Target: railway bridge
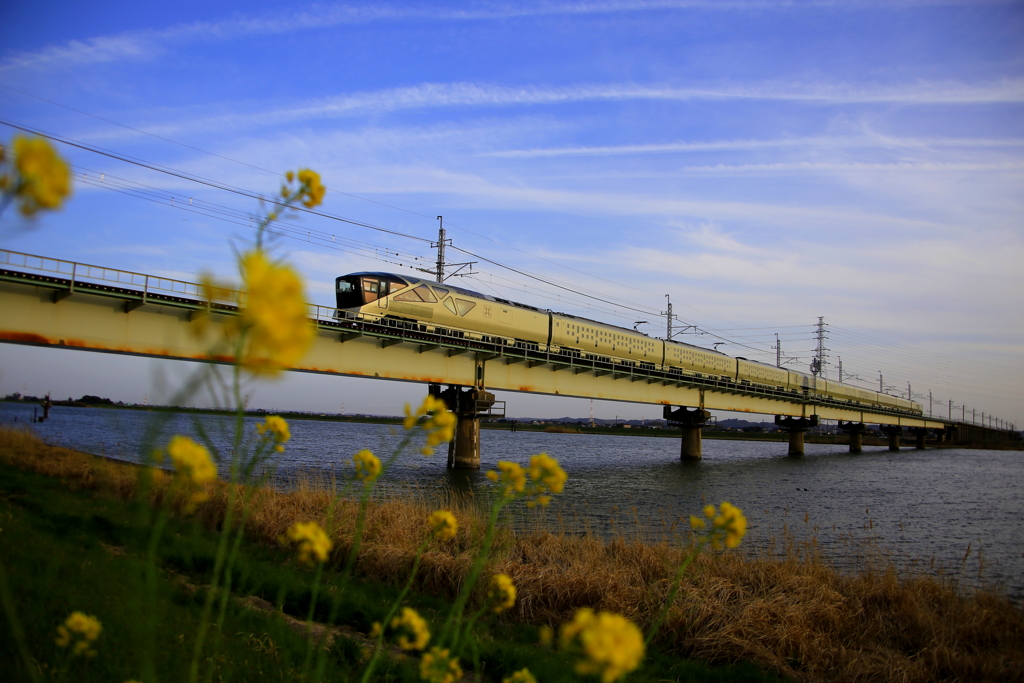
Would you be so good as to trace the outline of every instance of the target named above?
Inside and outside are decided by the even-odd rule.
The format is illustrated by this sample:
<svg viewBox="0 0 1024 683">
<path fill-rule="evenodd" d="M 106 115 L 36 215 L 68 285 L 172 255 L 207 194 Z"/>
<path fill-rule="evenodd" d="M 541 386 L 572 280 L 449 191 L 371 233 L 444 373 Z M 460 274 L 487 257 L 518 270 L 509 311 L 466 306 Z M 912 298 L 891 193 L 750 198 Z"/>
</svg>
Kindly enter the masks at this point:
<svg viewBox="0 0 1024 683">
<path fill-rule="evenodd" d="M 459 416 L 456 437 L 449 449 L 449 467 L 479 468 L 479 419 L 504 414 L 491 391 L 500 390 L 663 405 L 664 417 L 681 429 L 681 458 L 701 458 L 701 431 L 712 409 L 774 415 L 777 424 L 790 432 L 790 455 L 802 455 L 804 432 L 822 420 L 836 420 L 850 435 L 850 451 L 858 453 L 866 424 L 877 424 L 890 438 L 890 449 L 898 449 L 901 434 L 910 429 L 922 449 L 928 432 L 950 441 L 1011 440 L 1016 432 L 878 406 L 870 406 L 718 378 L 679 375 L 658 367 L 631 367 L 592 359 L 564 357 L 541 350 L 471 339 L 453 330 L 427 333 L 393 321 L 339 317 L 336 308 L 310 304 L 308 312 L 318 331 L 310 351 L 291 371 L 425 383 Z M 224 324 L 239 313 L 234 303 L 204 300 L 198 283 L 9 251 L 0 249 L 0 342 L 35 346 L 218 363 L 231 363 L 231 358 L 211 357 L 208 352 Z"/>
</svg>

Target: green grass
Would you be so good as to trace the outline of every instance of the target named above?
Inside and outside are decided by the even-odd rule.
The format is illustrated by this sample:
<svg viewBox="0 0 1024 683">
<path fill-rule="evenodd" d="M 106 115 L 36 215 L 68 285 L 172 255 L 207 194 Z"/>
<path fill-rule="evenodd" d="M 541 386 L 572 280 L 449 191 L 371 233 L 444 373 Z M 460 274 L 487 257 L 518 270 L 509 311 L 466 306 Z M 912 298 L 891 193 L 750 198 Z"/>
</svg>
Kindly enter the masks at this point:
<svg viewBox="0 0 1024 683">
<path fill-rule="evenodd" d="M 96 494 L 60 480 L 0 465 L 0 556 L 10 589 L 10 596 L 33 663 L 42 680 L 107 681 L 120 683 L 141 677 L 138 652 L 142 651 L 141 579 L 149 527 L 140 527 L 136 505 Z M 275 611 L 258 611 L 241 603 L 243 598 L 254 595 L 276 606 L 282 612 L 303 621 L 309 608 L 313 571 L 298 564 L 282 549 L 246 542 L 234 569 L 232 594 L 222 632 L 212 680 L 281 681 L 299 679 L 307 649 L 306 634 Z M 152 655 L 160 680 L 186 680 L 206 582 L 216 554 L 216 534 L 187 518 L 171 519 L 157 558 L 160 571 L 156 589 L 157 645 Z M 476 669 L 484 680 L 497 681 L 527 666 L 541 683 L 576 680 L 571 663 L 563 654 L 538 646 L 538 630 L 530 625 L 512 624 L 494 617 L 483 624 L 474 643 Z M 314 610 L 314 621 L 341 624 L 363 634 L 384 616 L 398 589 L 362 577 L 340 592 L 337 574 L 327 571 Z M 769 681 L 778 679 L 749 663 L 717 667 L 651 652 L 641 669 L 629 677 L 629 681 Z M 54 641 L 56 627 L 75 609 L 97 617 L 103 626 L 96 657 L 68 659 Z M 340 635 L 327 652 L 326 680 L 359 680 L 362 642 L 359 636 Z M 6 681 L 31 681 L 8 619 L 0 619 L 0 668 Z M 390 657 L 376 672 L 376 681 L 417 681 L 417 658 Z M 448 611 L 449 600 L 415 592 L 406 600 L 437 628 Z M 464 669 L 471 670 L 474 657 L 463 656 Z"/>
</svg>

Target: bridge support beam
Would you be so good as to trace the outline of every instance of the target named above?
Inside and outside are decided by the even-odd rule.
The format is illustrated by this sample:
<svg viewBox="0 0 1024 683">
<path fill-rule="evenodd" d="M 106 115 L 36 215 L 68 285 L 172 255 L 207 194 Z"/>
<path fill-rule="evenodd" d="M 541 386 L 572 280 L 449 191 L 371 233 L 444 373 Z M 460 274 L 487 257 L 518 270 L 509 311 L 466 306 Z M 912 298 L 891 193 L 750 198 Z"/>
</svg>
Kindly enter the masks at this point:
<svg viewBox="0 0 1024 683">
<path fill-rule="evenodd" d="M 792 457 L 798 457 L 803 456 L 805 452 L 804 445 L 804 434 L 807 429 L 817 426 L 819 422 L 816 414 L 809 417 L 799 417 L 783 416 L 775 415 L 775 424 L 789 431 L 789 442 L 788 455 Z"/>
<path fill-rule="evenodd" d="M 881 431 L 888 436 L 889 440 L 888 451 L 900 451 L 900 440 L 903 430 L 902 426 L 894 425 L 880 425 Z"/>
<path fill-rule="evenodd" d="M 850 437 L 849 450 L 850 453 L 862 453 L 863 447 L 863 434 L 866 429 L 865 425 L 861 423 L 848 422 L 838 421 L 838 430 L 848 433 Z"/>
<path fill-rule="evenodd" d="M 690 410 L 685 407 L 673 410 L 671 406 L 666 405 L 663 409 L 664 419 L 671 425 L 679 426 L 681 430 L 681 442 L 680 459 L 684 461 L 696 461 L 702 459 L 702 438 L 701 429 L 706 423 L 710 416 L 709 412 L 701 408 Z"/>
<path fill-rule="evenodd" d="M 916 440 L 915 445 L 917 450 L 924 450 L 926 447 L 925 443 L 928 430 L 925 428 L 911 428 L 911 433 L 915 434 Z"/>
<path fill-rule="evenodd" d="M 443 391 L 439 385 L 431 384 L 429 388 L 429 393 L 442 399 L 450 410 L 457 415 L 455 438 L 449 443 L 447 467 L 451 469 L 477 469 L 481 468 L 480 453 L 480 421 L 481 413 L 486 413 L 495 402 L 494 394 L 477 387 L 464 388 L 454 385 Z"/>
</svg>

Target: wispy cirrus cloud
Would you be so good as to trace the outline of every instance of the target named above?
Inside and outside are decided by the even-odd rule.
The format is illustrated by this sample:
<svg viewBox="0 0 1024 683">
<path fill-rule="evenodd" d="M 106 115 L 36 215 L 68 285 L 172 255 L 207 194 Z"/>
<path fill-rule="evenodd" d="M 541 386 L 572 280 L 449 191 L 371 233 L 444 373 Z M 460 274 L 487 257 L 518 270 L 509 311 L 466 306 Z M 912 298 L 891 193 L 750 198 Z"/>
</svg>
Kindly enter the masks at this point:
<svg viewBox="0 0 1024 683">
<path fill-rule="evenodd" d="M 56 66 L 85 65 L 153 57 L 175 46 L 199 42 L 223 42 L 252 36 L 256 37 L 383 21 L 428 21 L 432 22 L 481 21 L 565 15 L 570 16 L 661 11 L 731 11 L 857 10 L 871 8 L 893 9 L 930 6 L 995 4 L 1009 4 L 1008 0 L 659 0 L 609 0 L 586 2 L 485 3 L 454 9 L 446 6 L 422 5 L 417 6 L 385 5 L 359 6 L 343 4 L 317 5 L 284 13 L 237 17 L 221 21 L 180 23 L 163 28 L 128 32 L 56 44 L 37 50 L 11 54 L 0 60 L 0 73 L 21 69 L 43 69 Z"/>
<path fill-rule="evenodd" d="M 790 162 L 747 164 L 720 164 L 696 166 L 685 166 L 674 169 L 671 174 L 685 173 L 704 174 L 748 174 L 810 172 L 814 173 L 827 172 L 889 172 L 902 174 L 912 172 L 958 173 L 967 172 L 1005 172 L 1024 171 L 1024 161 L 1009 162 L 979 163 L 904 162 L 890 163 L 874 163 L 856 162 L 848 163 L 826 162 Z"/>
<path fill-rule="evenodd" d="M 1008 79 L 988 84 L 922 82 L 897 86 L 880 86 L 821 83 L 792 84 L 766 82 L 747 85 L 723 85 L 694 88 L 663 85 L 589 84 L 562 87 L 514 86 L 467 82 L 429 83 L 310 100 L 299 105 L 253 111 L 251 106 L 233 107 L 246 113 L 199 117 L 176 115 L 173 122 L 145 125 L 145 132 L 168 137 L 183 132 L 238 130 L 303 122 L 348 118 L 418 110 L 527 107 L 592 102 L 748 100 L 786 101 L 814 105 L 885 103 L 909 105 L 954 105 L 1024 103 L 1024 79 Z M 872 138 L 807 138 L 666 143 L 662 144 L 493 151 L 489 155 L 511 157 L 584 156 L 737 149 L 763 147 L 794 147 L 821 144 L 835 146 L 909 145 L 928 146 L 1021 146 L 1022 140 L 948 139 L 901 140 L 879 136 Z"/>
<path fill-rule="evenodd" d="M 697 141 L 684 141 L 648 144 L 580 147 L 542 148 L 482 152 L 481 156 L 509 158 L 529 158 L 591 156 L 606 156 L 726 151 L 744 151 L 764 149 L 807 148 L 890 148 L 913 149 L 942 148 L 1014 148 L 1024 146 L 1024 138 L 902 138 L 890 136 L 871 135 L 867 136 L 816 136 L 768 139 L 748 139 Z"/>
</svg>

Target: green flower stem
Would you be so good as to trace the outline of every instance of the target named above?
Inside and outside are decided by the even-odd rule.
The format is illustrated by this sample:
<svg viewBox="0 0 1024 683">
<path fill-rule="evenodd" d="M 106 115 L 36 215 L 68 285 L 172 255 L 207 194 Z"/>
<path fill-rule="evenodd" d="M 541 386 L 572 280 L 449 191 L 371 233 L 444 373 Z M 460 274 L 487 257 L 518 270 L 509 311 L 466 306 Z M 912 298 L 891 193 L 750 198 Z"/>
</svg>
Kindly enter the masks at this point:
<svg viewBox="0 0 1024 683">
<path fill-rule="evenodd" d="M 677 571 L 673 581 L 672 587 L 656 620 L 651 626 L 644 643 L 645 648 L 649 645 L 660 628 L 674 602 L 676 596 L 681 585 L 682 578 L 687 568 L 700 553 L 706 544 L 706 541 L 702 541 L 697 546 L 686 558 L 680 565 Z"/>
<path fill-rule="evenodd" d="M 412 440 L 414 432 L 410 429 L 387 459 L 383 461 L 380 474 L 372 482 L 364 482 L 364 489 L 360 498 L 360 508 L 354 533 L 353 544 L 341 575 L 338 580 L 328 616 L 328 624 L 334 623 L 343 596 L 355 564 L 361 544 L 366 510 L 371 492 L 377 480 L 384 476 L 400 454 Z M 317 664 L 315 671 L 314 682 L 319 683 L 323 676 L 326 666 L 326 652 L 322 647 L 319 652 Z M 340 496 L 336 496 L 329 505 L 327 523 L 329 536 L 333 537 L 333 514 Z"/>
<path fill-rule="evenodd" d="M 197 632 L 189 674 L 189 683 L 197 683 L 199 663 L 208 629 L 209 622 L 221 575 L 226 563 L 227 547 L 234 520 L 235 505 L 237 493 L 235 484 L 237 477 L 237 455 L 242 436 L 241 432 L 244 425 L 244 409 L 241 398 L 240 379 L 241 368 L 237 360 L 233 367 L 233 389 L 236 408 L 234 449 L 232 453 L 231 476 L 228 488 L 228 498 L 216 554 L 210 588 L 204 601 Z M 236 358 L 240 358 L 245 339 L 244 331 L 240 336 L 235 350 Z M 216 660 L 211 658 L 210 667 L 216 666 Z"/>
<path fill-rule="evenodd" d="M 313 620 L 318 593 L 323 571 L 324 562 L 318 562 L 311 590 L 311 596 L 310 603 L 307 615 L 307 651 L 303 666 L 301 680 L 307 679 L 309 668 L 312 663 L 313 653 L 315 644 L 312 635 L 312 630 Z"/>
<path fill-rule="evenodd" d="M 253 487 L 247 487 L 244 491 L 244 497 L 242 501 L 242 513 L 231 549 L 225 567 L 222 590 L 220 592 L 220 601 L 217 622 L 217 637 L 215 641 L 212 660 L 216 660 L 220 647 L 224 621 L 226 617 L 227 606 L 231 593 L 233 573 L 232 568 L 238 556 L 243 538 L 246 523 L 251 513 L 250 499 L 254 493 Z M 213 670 L 212 666 L 207 672 L 206 681 L 212 680 Z"/>
<path fill-rule="evenodd" d="M 472 591 L 483 569 L 490 552 L 493 543 L 495 527 L 502 508 L 511 500 L 507 501 L 500 496 L 492 505 L 488 521 L 484 539 L 470 572 L 447 618 L 437 645 L 442 648 L 453 633 L 453 628 L 457 631 L 464 609 Z"/>
<path fill-rule="evenodd" d="M 365 670 L 361 679 L 361 683 L 368 683 L 380 657 L 382 651 L 384 635 L 384 630 L 395 615 L 412 586 L 420 565 L 423 553 L 433 537 L 432 533 L 421 544 L 417 550 L 409 578 L 388 612 L 381 624 L 381 633 L 377 636 L 373 655 Z"/>
<path fill-rule="evenodd" d="M 157 677 L 152 655 L 155 648 L 158 613 L 156 596 L 157 592 L 157 550 L 170 515 L 166 497 L 153 527 L 146 553 L 146 561 L 144 569 L 144 603 L 147 607 L 143 611 L 141 674 L 144 682 L 155 681 Z"/>
<path fill-rule="evenodd" d="M 465 646 L 465 642 L 476 623 L 490 607 L 489 602 L 485 602 L 483 606 L 466 621 L 464 628 L 456 630 L 451 643 L 451 650 L 452 656 L 459 657 L 461 654 L 461 649 Z"/>
<path fill-rule="evenodd" d="M 1 561 L 0 563 L 0 599 L 17 648 L 22 659 L 26 672 L 34 683 L 40 683 L 41 679 L 36 664 L 31 655 L 26 642 L 24 632 L 17 614 L 11 593 L 6 572 Z"/>
</svg>

